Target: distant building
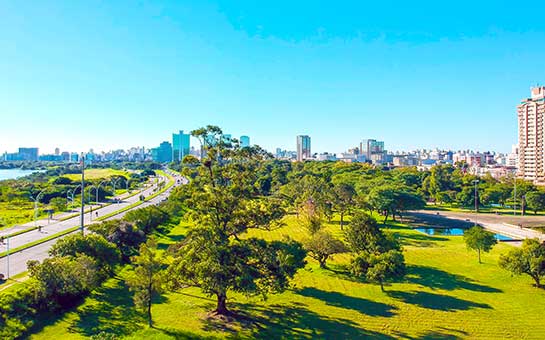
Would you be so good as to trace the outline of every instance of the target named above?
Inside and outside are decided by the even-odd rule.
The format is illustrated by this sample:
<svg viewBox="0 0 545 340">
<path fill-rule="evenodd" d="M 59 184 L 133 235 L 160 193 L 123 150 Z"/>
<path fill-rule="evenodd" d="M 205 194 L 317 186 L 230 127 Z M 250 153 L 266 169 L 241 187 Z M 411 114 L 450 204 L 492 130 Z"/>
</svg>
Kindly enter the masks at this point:
<svg viewBox="0 0 545 340">
<path fill-rule="evenodd" d="M 155 162 L 163 163 L 167 163 L 172 162 L 173 151 L 172 144 L 167 141 L 165 141 L 161 143 L 159 147 L 155 148 L 153 148 L 151 152 L 152 154 L 152 160 Z"/>
<path fill-rule="evenodd" d="M 380 164 L 384 162 L 385 152 L 384 145 L 384 141 L 379 141 L 372 139 L 364 139 L 360 144 L 360 154 L 365 156 L 366 159 L 374 164 Z"/>
<path fill-rule="evenodd" d="M 247 136 L 241 136 L 240 139 L 240 146 L 243 147 L 249 147 L 250 145 L 250 138 Z"/>
<path fill-rule="evenodd" d="M 518 167 L 518 176 L 526 180 L 532 181 L 536 184 L 545 184 L 545 140 L 545 127 L 543 123 L 545 119 L 545 86 L 541 86 L 531 88 L 531 97 L 522 100 L 517 107 L 518 121 L 518 137 L 519 146 L 518 150 L 519 154 Z"/>
<path fill-rule="evenodd" d="M 65 151 L 61 153 L 61 157 L 62 161 L 66 161 L 66 162 L 70 161 L 70 153 Z"/>
<path fill-rule="evenodd" d="M 39 153 L 38 148 L 19 148 L 18 154 L 19 156 L 19 160 L 24 161 L 38 161 L 39 159 Z"/>
<path fill-rule="evenodd" d="M 181 129 L 178 134 L 174 133 L 172 136 L 172 156 L 171 158 L 173 162 L 178 162 L 182 161 L 185 156 L 190 154 L 190 135 L 183 132 Z"/>
<path fill-rule="evenodd" d="M 311 158 L 311 139 L 309 136 L 305 135 L 299 135 L 296 140 L 297 142 L 297 161 L 303 161 L 303 160 Z"/>
<path fill-rule="evenodd" d="M 57 146 L 57 148 L 55 148 L 55 155 L 58 155 L 56 156 L 60 155 L 60 150 Z"/>
<path fill-rule="evenodd" d="M 73 162 L 79 162 L 79 157 L 78 153 L 72 152 L 70 155 L 70 161 Z"/>
</svg>

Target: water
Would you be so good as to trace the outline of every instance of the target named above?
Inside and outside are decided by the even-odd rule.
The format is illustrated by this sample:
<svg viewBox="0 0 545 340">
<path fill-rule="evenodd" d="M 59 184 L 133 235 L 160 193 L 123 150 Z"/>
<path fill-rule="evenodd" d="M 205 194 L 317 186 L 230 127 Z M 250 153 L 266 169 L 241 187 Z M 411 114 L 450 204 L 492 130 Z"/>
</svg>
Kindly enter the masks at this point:
<svg viewBox="0 0 545 340">
<path fill-rule="evenodd" d="M 37 172 L 40 170 L 32 170 L 12 169 L 0 169 L 0 180 L 14 179 L 29 175 L 35 172 Z"/>
<path fill-rule="evenodd" d="M 432 236 L 436 236 L 440 235 L 445 236 L 463 236 L 465 229 L 461 228 L 414 228 L 418 231 Z M 516 239 L 500 234 L 494 234 L 498 241 L 513 241 Z"/>
</svg>

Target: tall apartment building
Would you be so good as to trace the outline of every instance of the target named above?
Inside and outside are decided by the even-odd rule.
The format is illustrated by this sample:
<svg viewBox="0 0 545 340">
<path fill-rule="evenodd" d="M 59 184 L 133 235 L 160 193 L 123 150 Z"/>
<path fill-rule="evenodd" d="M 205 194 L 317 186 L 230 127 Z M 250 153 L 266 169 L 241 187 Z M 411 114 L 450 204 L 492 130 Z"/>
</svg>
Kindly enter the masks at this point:
<svg viewBox="0 0 545 340">
<path fill-rule="evenodd" d="M 544 147 L 545 127 L 545 86 L 531 87 L 531 97 L 522 100 L 517 107 L 518 114 L 519 146 L 518 177 L 531 181 L 537 184 L 545 185 L 545 151 Z"/>
<path fill-rule="evenodd" d="M 178 162 L 182 161 L 185 156 L 190 154 L 190 135 L 184 133 L 182 129 L 179 133 L 174 133 L 172 136 L 172 158 L 171 158 L 173 162 Z"/>
<path fill-rule="evenodd" d="M 309 136 L 305 135 L 299 135 L 296 140 L 297 142 L 297 161 L 302 161 L 306 159 L 311 158 L 311 140 Z"/>
<path fill-rule="evenodd" d="M 364 139 L 360 144 L 360 155 L 365 156 L 366 160 L 370 161 L 374 164 L 379 163 L 377 164 L 383 163 L 385 154 L 384 143 L 383 141 L 379 141 L 372 139 Z"/>
</svg>

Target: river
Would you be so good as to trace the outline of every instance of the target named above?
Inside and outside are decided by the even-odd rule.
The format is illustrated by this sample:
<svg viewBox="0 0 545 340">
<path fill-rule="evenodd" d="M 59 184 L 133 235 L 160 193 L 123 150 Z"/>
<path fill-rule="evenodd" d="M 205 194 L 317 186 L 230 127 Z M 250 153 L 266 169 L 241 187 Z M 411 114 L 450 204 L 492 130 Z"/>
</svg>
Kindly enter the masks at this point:
<svg viewBox="0 0 545 340">
<path fill-rule="evenodd" d="M 29 175 L 30 174 L 41 171 L 42 170 L 32 170 L 12 169 L 0 169 L 0 180 L 14 179 Z"/>
</svg>

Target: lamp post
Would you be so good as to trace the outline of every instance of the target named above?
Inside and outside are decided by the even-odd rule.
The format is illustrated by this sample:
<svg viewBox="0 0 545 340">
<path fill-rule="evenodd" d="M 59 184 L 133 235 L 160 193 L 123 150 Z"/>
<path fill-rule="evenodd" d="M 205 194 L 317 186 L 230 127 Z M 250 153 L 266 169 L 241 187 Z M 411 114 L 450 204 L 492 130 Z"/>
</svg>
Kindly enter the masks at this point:
<svg viewBox="0 0 545 340">
<path fill-rule="evenodd" d="M 478 211 L 478 192 L 477 185 L 479 182 L 479 180 L 473 180 L 474 188 L 474 197 L 475 211 L 476 215 Z M 475 227 L 477 223 L 476 219 L 475 218 Z"/>
<path fill-rule="evenodd" d="M 85 206 L 84 197 L 84 187 L 85 187 L 84 183 L 84 179 L 85 159 L 83 153 L 81 155 L 81 163 L 80 161 L 81 167 L 81 205 L 80 224 L 80 228 L 82 235 L 84 232 L 84 204 Z"/>
<path fill-rule="evenodd" d="M 34 197 L 31 196 L 31 198 L 34 202 L 34 225 L 36 228 L 37 222 L 37 213 L 39 200 L 41 196 L 46 189 L 43 189 Z"/>
<path fill-rule="evenodd" d="M 116 190 L 116 187 L 117 183 L 120 179 L 121 178 L 115 178 L 111 180 L 111 181 L 113 188 L 113 195 L 115 199 Z"/>
<path fill-rule="evenodd" d="M 516 215 L 516 174 L 514 177 L 514 186 L 513 203 L 513 214 Z"/>
</svg>

